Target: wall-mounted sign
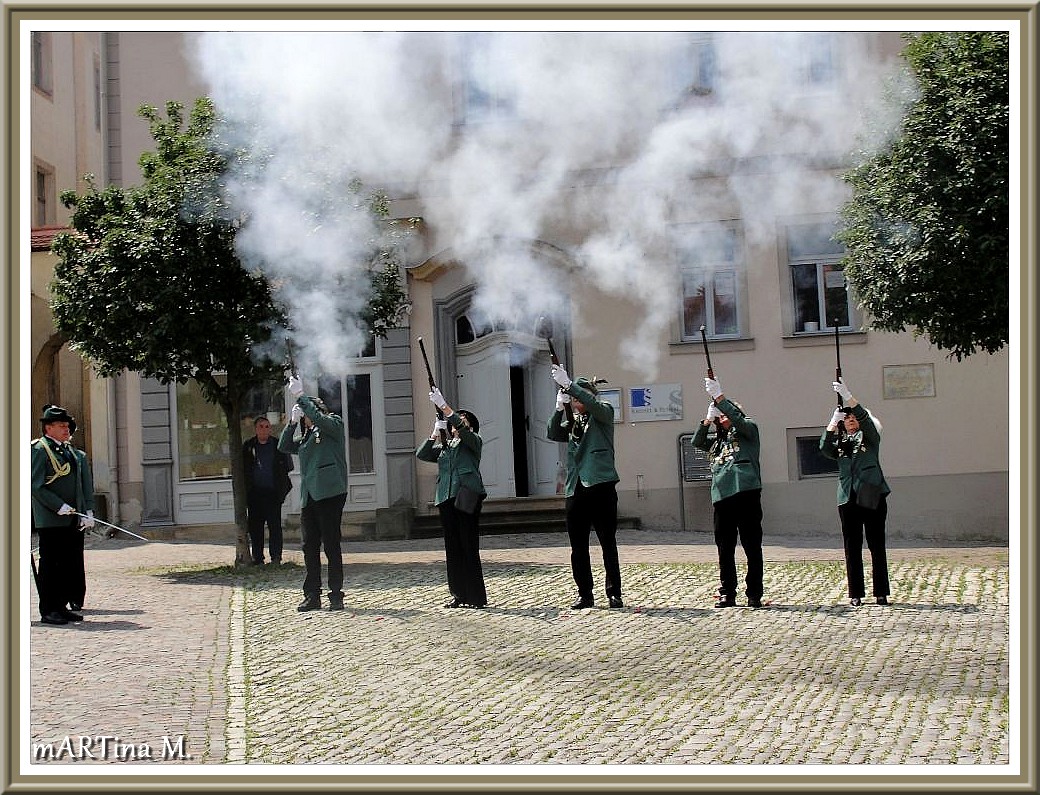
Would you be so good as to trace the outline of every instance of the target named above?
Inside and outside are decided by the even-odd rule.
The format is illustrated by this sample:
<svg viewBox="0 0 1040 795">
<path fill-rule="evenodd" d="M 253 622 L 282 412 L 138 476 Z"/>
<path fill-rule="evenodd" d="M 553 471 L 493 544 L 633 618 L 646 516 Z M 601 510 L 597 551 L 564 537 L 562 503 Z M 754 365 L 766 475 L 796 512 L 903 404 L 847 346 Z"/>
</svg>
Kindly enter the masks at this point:
<svg viewBox="0 0 1040 795">
<path fill-rule="evenodd" d="M 629 422 L 664 420 L 679 420 L 683 419 L 682 406 L 682 384 L 658 384 L 630 387 L 627 391 L 627 413 Z"/>
<path fill-rule="evenodd" d="M 621 423 L 623 420 L 622 414 L 621 389 L 601 389 L 598 393 L 598 397 L 605 402 L 610 403 L 614 409 L 614 424 Z"/>
<path fill-rule="evenodd" d="M 888 399 L 896 399 L 930 397 L 936 397 L 935 387 L 934 366 L 930 363 L 925 364 L 883 366 L 883 398 Z"/>
</svg>

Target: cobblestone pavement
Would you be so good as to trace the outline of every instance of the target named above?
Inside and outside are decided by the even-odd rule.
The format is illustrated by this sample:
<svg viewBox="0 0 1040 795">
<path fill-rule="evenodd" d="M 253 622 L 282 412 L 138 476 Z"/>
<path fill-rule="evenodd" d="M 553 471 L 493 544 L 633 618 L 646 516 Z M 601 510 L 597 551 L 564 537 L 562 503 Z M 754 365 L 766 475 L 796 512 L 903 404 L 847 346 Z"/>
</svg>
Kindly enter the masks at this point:
<svg viewBox="0 0 1040 795">
<path fill-rule="evenodd" d="M 298 544 L 291 545 L 281 567 L 232 569 L 233 546 L 212 543 L 99 541 L 87 550 L 88 593 L 83 624 L 56 627 L 40 624 L 33 593 L 29 650 L 33 771 L 58 764 L 110 764 L 147 761 L 153 764 L 515 765 L 534 762 L 547 775 L 564 765 L 651 765 L 655 766 L 750 765 L 872 765 L 977 766 L 976 772 L 1006 773 L 1009 760 L 1009 572 L 1007 547 L 931 549 L 896 543 L 889 547 L 894 606 L 848 606 L 841 550 L 807 538 L 765 547 L 765 608 L 713 609 L 717 573 L 714 548 L 705 534 L 628 531 L 619 534 L 626 608 L 566 609 L 574 595 L 564 534 L 486 537 L 481 551 L 491 606 L 484 610 L 447 610 L 441 541 L 345 542 L 346 611 L 297 613 L 304 570 Z M 91 737 L 93 759 L 79 751 L 80 737 Z M 599 589 L 603 567 L 593 565 Z"/>
</svg>

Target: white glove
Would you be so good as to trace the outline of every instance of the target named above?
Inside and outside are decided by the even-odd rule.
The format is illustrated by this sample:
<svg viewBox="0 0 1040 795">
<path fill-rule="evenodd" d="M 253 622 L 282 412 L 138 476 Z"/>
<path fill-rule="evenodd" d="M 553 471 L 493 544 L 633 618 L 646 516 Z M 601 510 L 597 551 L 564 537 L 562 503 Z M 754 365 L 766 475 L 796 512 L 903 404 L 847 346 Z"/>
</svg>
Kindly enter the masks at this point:
<svg viewBox="0 0 1040 795">
<path fill-rule="evenodd" d="M 81 528 L 86 529 L 92 529 L 95 524 L 94 518 L 94 514 L 93 510 L 88 509 L 86 512 L 86 518 L 81 518 L 80 523 Z"/>
<path fill-rule="evenodd" d="M 303 411 L 302 407 L 298 404 L 294 404 L 291 411 L 290 416 L 290 423 L 294 424 L 299 422 L 303 415 Z"/>
<path fill-rule="evenodd" d="M 446 401 L 438 387 L 434 387 L 429 394 L 430 401 L 439 409 L 444 409 L 447 405 Z"/>
<path fill-rule="evenodd" d="M 721 419 L 723 415 L 721 411 L 718 409 L 714 403 L 712 403 L 709 408 L 705 419 L 709 422 L 713 422 L 718 419 Z"/>
<path fill-rule="evenodd" d="M 832 416 L 829 427 L 833 426 L 837 427 L 841 425 L 846 415 L 843 410 L 839 408 L 835 410 Z"/>
<path fill-rule="evenodd" d="M 572 382 L 566 370 L 560 365 L 554 365 L 551 366 L 552 379 L 562 388 L 565 389 L 570 386 Z"/>
<path fill-rule="evenodd" d="M 442 431 L 447 431 L 448 425 L 447 421 L 439 419 L 435 420 L 433 428 L 433 435 L 438 435 Z"/>
<path fill-rule="evenodd" d="M 564 392 L 562 388 L 557 392 L 556 403 L 556 411 L 563 411 L 565 405 L 570 403 L 571 399 L 570 395 Z"/>
<path fill-rule="evenodd" d="M 852 400 L 852 394 L 848 387 L 842 381 L 835 381 L 831 383 L 834 390 L 845 402 Z"/>
<path fill-rule="evenodd" d="M 74 508 L 66 503 L 63 503 L 57 511 L 58 515 L 68 515 L 73 514 L 76 512 Z"/>
<path fill-rule="evenodd" d="M 714 400 L 720 397 L 723 393 L 723 392 L 720 382 L 717 380 L 705 377 L 704 381 L 705 385 L 705 390 L 712 398 Z"/>
<path fill-rule="evenodd" d="M 294 400 L 303 394 L 304 392 L 303 386 L 301 380 L 295 376 L 290 376 L 287 387 L 289 394 Z"/>
</svg>

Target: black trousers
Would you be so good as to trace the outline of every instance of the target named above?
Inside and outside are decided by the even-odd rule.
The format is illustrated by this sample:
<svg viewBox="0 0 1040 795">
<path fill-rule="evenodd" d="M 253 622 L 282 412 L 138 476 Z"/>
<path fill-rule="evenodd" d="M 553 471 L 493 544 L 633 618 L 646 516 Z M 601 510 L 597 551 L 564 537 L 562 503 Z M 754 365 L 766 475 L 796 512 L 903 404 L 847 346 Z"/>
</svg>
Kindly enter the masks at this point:
<svg viewBox="0 0 1040 795">
<path fill-rule="evenodd" d="M 301 533 L 306 572 L 303 590 L 307 597 L 320 598 L 321 586 L 321 564 L 320 551 L 323 547 L 328 565 L 328 584 L 330 601 L 337 602 L 343 601 L 343 569 L 341 539 L 341 519 L 346 497 L 346 493 L 321 500 L 311 501 L 301 511 Z"/>
<path fill-rule="evenodd" d="M 39 540 L 39 557 L 38 574 L 39 604 L 41 616 L 64 609 L 70 603 L 82 605 L 85 592 L 85 578 L 83 560 L 83 533 L 79 527 L 79 518 L 73 518 L 67 526 L 37 528 Z"/>
<path fill-rule="evenodd" d="M 251 545 L 251 554 L 253 562 L 259 564 L 264 562 L 264 529 L 266 524 L 269 531 L 269 548 L 271 561 L 281 561 L 283 546 L 283 534 L 281 520 L 281 502 L 275 489 L 252 488 L 248 496 L 248 529 Z"/>
<path fill-rule="evenodd" d="M 470 515 L 455 508 L 455 499 L 451 498 L 438 506 L 444 537 L 448 586 L 453 597 L 465 605 L 486 605 L 488 601 L 479 552 L 479 517 L 481 505 Z"/>
<path fill-rule="evenodd" d="M 608 596 L 622 597 L 621 578 L 616 538 L 617 526 L 617 499 L 616 484 L 606 483 L 585 487 L 579 482 L 572 497 L 565 499 L 566 524 L 571 550 L 571 564 L 573 577 L 581 597 L 592 598 L 594 585 L 591 567 L 590 548 L 590 530 L 595 529 L 601 548 L 605 572 L 605 591 Z"/>
<path fill-rule="evenodd" d="M 735 559 L 735 551 L 738 537 L 747 559 L 747 571 L 745 581 L 745 595 L 750 599 L 761 599 L 763 590 L 762 522 L 761 491 L 757 489 L 737 493 L 714 504 L 714 536 L 718 554 L 720 577 L 719 596 L 736 597 L 737 575 Z"/>
<path fill-rule="evenodd" d="M 864 571 L 862 553 L 864 535 L 871 557 L 873 596 L 879 597 L 891 595 L 887 564 L 887 554 L 885 540 L 885 528 L 887 516 L 887 496 L 882 496 L 877 508 L 873 510 L 857 506 L 854 491 L 848 502 L 838 507 L 844 546 L 849 598 L 863 598 L 865 594 Z"/>
</svg>

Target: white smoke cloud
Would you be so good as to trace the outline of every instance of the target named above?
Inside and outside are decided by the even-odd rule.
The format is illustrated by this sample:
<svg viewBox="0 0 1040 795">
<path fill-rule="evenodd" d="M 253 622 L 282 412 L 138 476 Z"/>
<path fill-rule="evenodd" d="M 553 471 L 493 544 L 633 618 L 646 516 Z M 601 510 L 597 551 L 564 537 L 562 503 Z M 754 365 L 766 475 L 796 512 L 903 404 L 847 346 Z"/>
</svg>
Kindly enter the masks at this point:
<svg viewBox="0 0 1040 795">
<path fill-rule="evenodd" d="M 686 75 L 677 68 L 691 37 L 681 32 L 500 32 L 488 38 L 449 32 L 203 33 L 196 39 L 198 64 L 220 111 L 244 131 L 257 131 L 274 154 L 265 168 L 233 184 L 234 197 L 251 222 L 241 240 L 244 259 L 262 261 L 285 286 L 282 293 L 309 353 L 324 367 L 343 366 L 361 339 L 334 335 L 327 313 L 360 311 L 358 294 L 329 288 L 356 265 L 373 232 L 368 217 L 346 201 L 333 212 L 313 202 L 314 186 L 359 178 L 367 185 L 418 198 L 428 226 L 477 283 L 475 311 L 497 321 L 526 322 L 541 315 L 566 316 L 566 275 L 532 252 L 531 242 L 540 240 L 565 248 L 578 266 L 573 278 L 591 280 L 600 290 L 636 303 L 642 321 L 618 346 L 624 364 L 652 379 L 660 365 L 653 357 L 678 310 L 678 275 L 670 236 L 677 222 L 742 219 L 748 239 L 776 233 L 771 221 L 793 193 L 813 192 L 835 208 L 844 194 L 840 180 L 803 165 L 808 156 L 838 157 L 855 148 L 863 122 L 856 109 L 875 108 L 889 65 L 862 48 L 854 33 L 717 33 L 714 38 L 718 88 L 677 104 Z M 465 89 L 461 76 L 467 56 L 489 109 L 507 109 L 507 118 L 460 122 Z M 701 176 L 719 174 L 709 190 Z M 886 135 L 875 113 L 875 137 Z M 582 228 L 583 239 L 568 238 Z"/>
</svg>

